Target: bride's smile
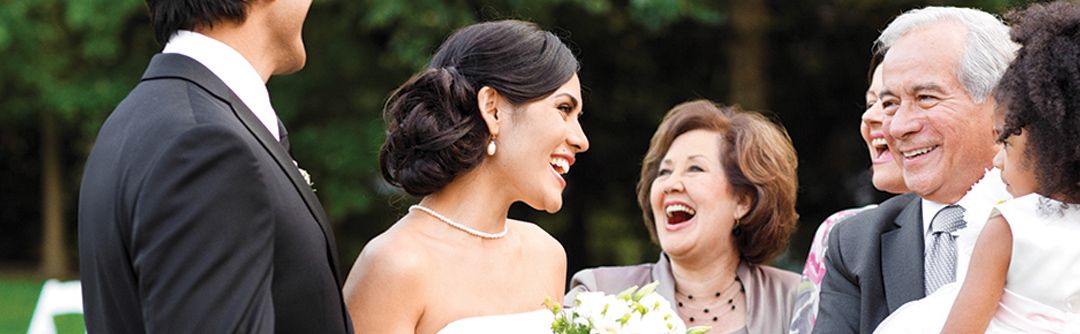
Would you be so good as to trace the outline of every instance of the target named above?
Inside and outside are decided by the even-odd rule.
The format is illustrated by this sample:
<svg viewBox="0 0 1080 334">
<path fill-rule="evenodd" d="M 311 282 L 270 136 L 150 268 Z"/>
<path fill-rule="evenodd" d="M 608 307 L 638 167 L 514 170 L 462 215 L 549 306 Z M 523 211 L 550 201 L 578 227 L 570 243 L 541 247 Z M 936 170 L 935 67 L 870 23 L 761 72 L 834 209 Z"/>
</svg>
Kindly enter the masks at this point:
<svg viewBox="0 0 1080 334">
<path fill-rule="evenodd" d="M 576 154 L 586 151 L 590 145 L 579 120 L 582 110 L 580 82 L 576 74 L 548 96 L 515 108 L 506 101 L 500 101 L 499 115 L 489 118 L 489 128 L 495 123 L 498 134 L 495 138 L 497 153 L 490 157 L 492 168 L 503 185 L 510 202 L 522 201 L 533 208 L 551 213 L 559 212 L 562 205 L 562 192 L 567 185 L 565 178 L 576 161 Z"/>
<path fill-rule="evenodd" d="M 579 121 L 583 106 L 576 58 L 557 36 L 528 22 L 507 20 L 471 25 L 455 32 L 434 55 L 428 68 L 410 78 L 391 95 L 386 104 L 387 139 L 380 151 L 380 165 L 385 180 L 421 200 L 390 228 L 363 247 L 344 287 L 345 299 L 358 333 L 551 333 L 552 312 L 543 309 L 545 298 L 560 297 L 565 291 L 566 253 L 558 241 L 536 224 L 507 218 L 510 205 L 520 201 L 537 210 L 553 213 L 560 211 L 567 174 L 589 144 Z"/>
</svg>

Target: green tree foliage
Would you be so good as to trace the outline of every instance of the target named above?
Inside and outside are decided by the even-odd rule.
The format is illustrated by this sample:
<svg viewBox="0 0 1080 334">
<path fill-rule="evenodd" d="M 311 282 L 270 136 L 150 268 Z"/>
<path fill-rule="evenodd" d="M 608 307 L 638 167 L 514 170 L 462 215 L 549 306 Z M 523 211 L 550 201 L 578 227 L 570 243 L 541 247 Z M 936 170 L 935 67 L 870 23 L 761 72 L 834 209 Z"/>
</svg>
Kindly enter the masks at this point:
<svg viewBox="0 0 1080 334">
<path fill-rule="evenodd" d="M 4 56 L 4 61 L 0 63 L 0 94 L 4 120 L 16 121 L 36 118 L 37 113 L 54 112 L 66 124 L 77 125 L 72 129 L 93 135 L 107 114 L 135 83 L 150 54 L 157 50 L 148 38 L 147 21 L 144 4 L 138 0 L 8 0 L 0 8 L 0 51 Z"/>
<path fill-rule="evenodd" d="M 95 0 L 77 1 L 36 0 L 10 0 L 0 6 L 0 54 L 4 54 L 4 61 L 0 63 L 0 121 L 35 126 L 40 138 L 39 146 L 41 199 L 39 203 L 42 226 L 41 271 L 47 276 L 64 276 L 71 266 L 68 255 L 75 253 L 72 241 L 65 236 L 72 230 L 74 211 L 71 207 L 76 189 L 78 168 L 69 168 L 72 154 L 78 162 L 85 156 L 88 142 L 107 113 L 136 81 L 145 56 L 152 52 L 145 43 L 136 42 L 145 34 L 137 32 L 137 22 L 145 21 L 140 0 Z M 24 147 L 24 137 L 8 135 L 7 147 Z"/>
</svg>

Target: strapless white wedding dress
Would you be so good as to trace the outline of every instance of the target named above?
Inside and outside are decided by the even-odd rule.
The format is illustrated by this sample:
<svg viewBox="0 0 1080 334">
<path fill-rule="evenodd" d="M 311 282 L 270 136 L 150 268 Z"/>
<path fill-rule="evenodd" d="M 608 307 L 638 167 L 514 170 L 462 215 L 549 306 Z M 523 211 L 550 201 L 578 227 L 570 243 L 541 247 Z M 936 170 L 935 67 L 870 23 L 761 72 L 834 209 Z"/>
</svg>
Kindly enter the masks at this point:
<svg viewBox="0 0 1080 334">
<path fill-rule="evenodd" d="M 530 334 L 552 334 L 551 325 L 554 319 L 553 313 L 546 309 L 540 309 L 535 311 L 519 313 L 473 317 L 465 318 L 453 321 L 437 332 L 437 334 L 500 334 L 507 333 Z"/>
</svg>

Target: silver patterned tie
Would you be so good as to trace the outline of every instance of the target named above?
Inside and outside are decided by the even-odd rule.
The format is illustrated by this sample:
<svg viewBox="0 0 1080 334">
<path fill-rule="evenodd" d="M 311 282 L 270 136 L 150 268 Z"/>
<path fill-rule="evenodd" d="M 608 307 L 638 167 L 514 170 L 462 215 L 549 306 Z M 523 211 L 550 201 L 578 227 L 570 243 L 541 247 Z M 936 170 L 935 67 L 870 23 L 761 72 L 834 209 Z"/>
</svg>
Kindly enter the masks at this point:
<svg viewBox="0 0 1080 334">
<path fill-rule="evenodd" d="M 925 262 L 925 292 L 927 296 L 942 286 L 955 280 L 957 249 L 955 237 L 952 233 L 967 226 L 963 216 L 965 209 L 957 205 L 950 205 L 939 211 L 932 221 L 929 233 L 926 238 Z"/>
</svg>

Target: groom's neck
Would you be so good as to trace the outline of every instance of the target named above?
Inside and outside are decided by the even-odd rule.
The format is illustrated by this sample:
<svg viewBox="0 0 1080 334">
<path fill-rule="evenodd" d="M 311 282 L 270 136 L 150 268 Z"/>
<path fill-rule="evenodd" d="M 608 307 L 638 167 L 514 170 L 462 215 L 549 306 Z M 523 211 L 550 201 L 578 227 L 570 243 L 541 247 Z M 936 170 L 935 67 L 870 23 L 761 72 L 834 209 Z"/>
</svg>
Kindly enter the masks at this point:
<svg viewBox="0 0 1080 334">
<path fill-rule="evenodd" d="M 265 51 L 271 48 L 269 35 L 252 22 L 250 17 L 242 23 L 232 22 L 222 22 L 216 23 L 211 27 L 196 27 L 194 31 L 224 43 L 238 52 L 252 65 L 265 84 L 276 70 L 277 61 L 273 58 L 272 53 Z"/>
</svg>

